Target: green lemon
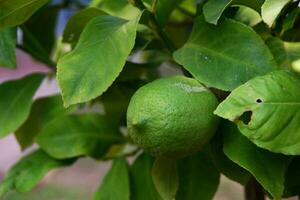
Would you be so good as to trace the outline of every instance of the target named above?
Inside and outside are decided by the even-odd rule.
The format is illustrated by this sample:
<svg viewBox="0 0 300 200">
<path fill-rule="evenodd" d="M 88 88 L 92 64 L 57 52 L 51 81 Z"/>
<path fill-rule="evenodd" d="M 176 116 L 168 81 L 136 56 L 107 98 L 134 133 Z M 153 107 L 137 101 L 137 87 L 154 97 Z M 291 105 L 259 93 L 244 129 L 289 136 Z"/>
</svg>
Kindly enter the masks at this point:
<svg viewBox="0 0 300 200">
<path fill-rule="evenodd" d="M 135 144 L 154 156 L 171 157 L 180 157 L 188 155 L 200 150 L 210 139 L 216 131 L 218 121 L 218 117 L 213 114 L 218 104 L 218 100 L 210 90 L 194 79 L 181 76 L 174 76 L 156 80 L 140 88 L 133 96 L 130 102 L 127 113 L 127 123 L 129 136 Z"/>
</svg>

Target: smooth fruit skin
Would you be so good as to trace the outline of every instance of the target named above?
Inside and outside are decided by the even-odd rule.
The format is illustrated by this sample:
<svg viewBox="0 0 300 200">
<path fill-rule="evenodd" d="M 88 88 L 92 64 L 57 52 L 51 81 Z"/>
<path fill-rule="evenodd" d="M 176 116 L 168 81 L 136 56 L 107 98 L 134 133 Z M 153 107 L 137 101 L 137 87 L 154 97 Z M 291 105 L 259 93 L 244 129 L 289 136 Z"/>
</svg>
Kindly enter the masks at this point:
<svg viewBox="0 0 300 200">
<path fill-rule="evenodd" d="M 194 79 L 181 76 L 174 76 L 156 80 L 140 88 L 133 96 L 130 102 L 127 112 L 127 121 L 128 133 L 134 143 L 152 155 L 160 157 L 172 157 L 179 158 L 193 153 L 200 150 L 211 138 L 215 133 L 218 123 L 218 117 L 213 114 L 218 104 L 218 100 L 210 90 L 206 88 L 200 83 Z"/>
</svg>

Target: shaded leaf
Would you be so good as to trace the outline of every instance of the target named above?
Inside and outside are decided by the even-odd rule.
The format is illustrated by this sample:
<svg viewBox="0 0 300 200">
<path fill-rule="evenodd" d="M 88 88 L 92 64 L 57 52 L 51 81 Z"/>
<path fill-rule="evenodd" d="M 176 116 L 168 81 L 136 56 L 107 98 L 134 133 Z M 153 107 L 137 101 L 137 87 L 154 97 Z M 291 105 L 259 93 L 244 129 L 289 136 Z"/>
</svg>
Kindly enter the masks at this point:
<svg viewBox="0 0 300 200">
<path fill-rule="evenodd" d="M 0 67 L 13 68 L 17 67 L 16 66 L 16 53 L 15 51 L 17 38 L 16 29 L 14 28 L 8 28 L 6 29 L 0 30 Z"/>
<path fill-rule="evenodd" d="M 104 177 L 103 181 L 101 185 L 94 195 L 93 200 L 129 200 L 130 198 L 130 190 L 129 177 L 126 159 L 122 157 L 119 158 L 116 158 L 113 163 L 112 167 L 105 177 Z"/>
<path fill-rule="evenodd" d="M 299 181 L 300 173 L 300 157 L 294 157 L 288 168 L 285 180 L 285 188 L 284 197 L 290 197 L 295 196 L 300 194 L 300 179 Z"/>
<path fill-rule="evenodd" d="M 219 181 L 220 175 L 219 171 L 214 164 L 210 150 L 210 148 L 203 149 L 201 152 L 178 161 L 179 182 L 179 186 L 178 191 L 176 195 L 176 200 L 193 200 L 197 199 L 206 200 L 212 200 L 216 192 L 219 185 Z"/>
<path fill-rule="evenodd" d="M 54 65 L 51 59 L 51 54 L 56 41 L 55 34 L 58 16 L 60 8 L 59 6 L 53 6 L 49 4 L 44 6 L 34 14 L 34 15 L 30 17 L 28 21 L 21 26 L 22 30 L 22 48 L 31 54 L 34 58 L 47 64 L 50 66 L 54 66 Z M 48 23 L 45 26 L 45 20 Z"/>
<path fill-rule="evenodd" d="M 29 117 L 27 119 L 18 130 L 16 130 L 15 134 L 18 141 L 20 145 L 23 150 L 28 147 L 34 143 L 35 138 L 46 124 L 50 122 L 56 118 L 62 115 L 69 113 L 72 109 L 67 109 L 63 107 L 63 103 L 60 95 L 55 95 L 57 96 L 46 97 L 36 100 L 33 104 L 30 113 Z"/>
<path fill-rule="evenodd" d="M 270 27 L 272 27 L 279 14 L 280 14 L 282 10 L 291 0 L 279 0 L 281 1 L 275 0 L 265 0 L 264 4 L 262 5 L 261 12 L 262 18 L 265 23 Z"/>
<path fill-rule="evenodd" d="M 157 0 L 156 3 L 156 5 L 154 5 L 153 10 L 155 16 L 160 26 L 164 26 L 167 23 L 170 16 L 172 12 L 183 0 L 172 0 L 174 1 L 166 0 Z"/>
<path fill-rule="evenodd" d="M 79 11 L 74 15 L 70 18 L 64 30 L 63 35 L 63 42 L 65 42 L 75 44 L 78 42 L 80 35 L 82 32 L 84 28 L 90 20 L 94 19 L 93 18 L 104 14 L 102 11 L 96 8 L 91 7 Z"/>
<path fill-rule="evenodd" d="M 299 71 L 300 69 L 300 63 L 296 63 L 300 60 L 300 42 L 289 42 L 283 41 L 276 37 L 271 37 L 266 40 L 266 42 L 270 49 L 278 65 L 281 69 L 294 69 Z"/>
<path fill-rule="evenodd" d="M 235 122 L 238 126 L 240 131 L 244 135 L 259 147 L 267 149 L 271 151 L 291 155 L 296 155 L 300 153 L 300 129 L 299 125 L 300 117 L 300 95 L 299 91 L 300 87 L 300 76 L 294 73 L 286 71 L 274 71 L 267 75 L 255 78 L 233 91 L 216 109 L 215 114 Z M 240 118 L 247 114 L 251 114 L 251 118 L 245 122 Z"/>
<path fill-rule="evenodd" d="M 227 19 L 226 19 L 217 26 L 211 25 L 205 22 L 201 18 L 197 18 L 191 35 L 187 43 L 173 54 L 175 60 L 191 73 L 196 79 L 210 87 L 214 87 L 223 90 L 229 91 L 244 83 L 255 76 L 262 75 L 276 68 L 276 64 L 269 50 L 260 37 L 249 27 L 237 22 Z"/>
<path fill-rule="evenodd" d="M 133 48 L 135 39 L 138 19 L 133 21 L 129 21 L 110 16 L 99 16 L 90 21 L 82 33 L 78 43 L 74 50 L 60 59 L 58 63 L 58 70 L 57 75 L 65 106 L 82 102 L 86 102 L 99 96 L 112 84 L 121 71 L 132 48 Z"/>
<path fill-rule="evenodd" d="M 220 172 L 230 179 L 243 185 L 246 185 L 250 179 L 251 178 L 251 174 L 249 172 L 232 161 L 224 154 L 223 149 L 223 145 L 224 139 L 223 134 L 225 129 L 228 122 L 222 121 L 221 125 L 219 127 L 217 132 L 218 132 L 214 137 L 211 142 L 211 147 L 212 157 L 216 167 L 218 168 Z"/>
<path fill-rule="evenodd" d="M 0 87 L 0 111 L 1 109 L 0 116 L 0 138 L 5 136 L 13 132 L 19 128 L 25 121 L 29 115 L 33 97 L 36 91 L 40 85 L 42 80 L 44 76 L 40 74 L 34 74 L 18 80 L 9 81 L 1 84 Z"/>
<path fill-rule="evenodd" d="M 240 133 L 234 124 L 229 124 L 228 122 L 228 127 L 224 131 L 225 140 L 224 141 L 224 151 L 227 156 L 233 161 L 250 172 L 263 187 L 267 191 L 272 195 L 275 200 L 280 200 L 283 193 L 284 187 L 284 179 L 286 170 L 290 161 L 290 158 L 279 154 L 275 154 L 265 150 L 259 148 L 252 143 Z"/>
<path fill-rule="evenodd" d="M 245 0 L 210 0 L 206 2 L 203 7 L 203 13 L 206 21 L 212 24 L 217 24 L 218 21 L 222 14 L 225 10 L 228 7 L 232 5 L 241 5 L 249 7 L 257 11 L 260 11 L 260 8 L 264 1 L 265 0 L 257 0 L 253 1 Z"/>
<path fill-rule="evenodd" d="M 45 151 L 52 156 L 59 159 L 64 158 L 68 158 L 80 156 L 85 155 L 89 155 L 94 157 L 99 158 L 104 155 L 112 144 L 121 143 L 124 139 L 120 134 L 117 126 L 103 116 L 96 114 L 84 114 L 80 115 L 64 116 L 55 119 L 49 123 L 45 126 L 37 137 L 37 142 L 40 146 Z"/>
<path fill-rule="evenodd" d="M 152 177 L 151 173 L 154 159 L 148 155 L 144 153 L 138 157 L 130 169 L 131 184 L 131 199 L 134 200 L 139 200 L 143 199 L 152 200 L 161 200 L 161 198 L 158 193 L 153 183 Z"/>
<path fill-rule="evenodd" d="M 244 6 L 239 6 L 239 8 L 235 15 L 234 14 L 234 19 L 243 23 L 249 26 L 254 26 L 261 22 L 262 20 L 262 19 L 259 13 L 256 11 L 248 7 Z"/>
<path fill-rule="evenodd" d="M 283 22 L 282 29 L 282 33 L 283 33 L 293 28 L 298 17 L 300 12 L 300 8 L 298 7 L 297 6 L 294 10 L 287 14 L 287 15 Z"/>
<path fill-rule="evenodd" d="M 0 1 L 0 6 L 1 10 L 0 15 L 0 29 L 2 28 L 11 27 L 22 24 L 23 23 L 27 20 L 28 20 L 30 16 L 50 0 L 32 0 L 28 1 L 20 0 L 2 0 L 4 1 Z"/>
<path fill-rule="evenodd" d="M 55 168 L 66 166 L 72 164 L 75 160 L 56 160 L 52 158 L 41 150 L 37 150 L 29 155 L 25 156 L 18 162 L 9 170 L 0 184 L 0 197 L 4 195 L 8 192 L 12 190 L 16 190 L 18 192 L 27 192 L 34 188 L 45 175 L 51 170 Z"/>
<path fill-rule="evenodd" d="M 176 160 L 173 160 L 165 158 L 157 158 L 154 163 L 152 171 L 152 176 L 154 184 L 156 188 L 163 200 L 172 200 L 174 199 L 178 189 L 179 183 L 179 179 L 176 164 Z"/>
</svg>

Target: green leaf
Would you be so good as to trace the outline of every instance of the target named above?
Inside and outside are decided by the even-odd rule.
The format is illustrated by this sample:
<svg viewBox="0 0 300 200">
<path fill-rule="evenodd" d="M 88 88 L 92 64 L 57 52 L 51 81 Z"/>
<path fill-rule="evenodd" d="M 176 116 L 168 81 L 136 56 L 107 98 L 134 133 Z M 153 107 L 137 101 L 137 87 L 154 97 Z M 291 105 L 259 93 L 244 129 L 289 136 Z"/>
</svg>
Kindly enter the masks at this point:
<svg viewBox="0 0 300 200">
<path fill-rule="evenodd" d="M 162 198 L 164 200 L 172 200 L 174 199 L 178 189 L 179 183 L 178 170 L 177 172 L 176 160 L 173 160 L 165 158 L 157 158 L 154 163 L 152 171 L 152 176 L 154 184 L 158 192 Z"/>
<path fill-rule="evenodd" d="M 153 158 L 148 155 L 144 153 L 138 157 L 130 169 L 131 184 L 131 199 L 134 200 L 141 200 L 145 199 L 150 200 L 161 200 L 161 198 L 158 193 L 155 187 L 153 182 L 151 173 L 153 164 Z"/>
<path fill-rule="evenodd" d="M 224 140 L 223 131 L 226 127 L 227 123 L 228 122 L 222 121 L 221 125 L 220 125 L 216 135 L 214 137 L 211 142 L 211 147 L 212 157 L 216 167 L 218 168 L 220 172 L 228 178 L 243 185 L 246 185 L 249 181 L 251 177 L 251 174 L 246 170 L 238 165 L 232 161 L 224 154 L 223 149 L 223 142 Z"/>
<path fill-rule="evenodd" d="M 1 84 L 0 87 L 0 111 L 1 109 L 0 116 L 0 138 L 5 136 L 13 132 L 19 128 L 25 121 L 29 115 L 33 97 L 36 91 L 40 85 L 42 80 L 44 76 L 40 74 L 34 74 L 18 80 L 9 81 Z"/>
<path fill-rule="evenodd" d="M 129 21 L 110 16 L 99 16 L 90 21 L 82 33 L 78 43 L 74 50 L 60 59 L 58 63 L 58 70 L 57 75 L 65 106 L 82 102 L 86 102 L 99 96 L 110 86 L 120 73 L 130 52 L 134 45 L 138 20 Z"/>
<path fill-rule="evenodd" d="M 93 200 L 129 200 L 130 198 L 130 190 L 129 177 L 127 164 L 126 160 L 122 157 L 118 158 L 116 158 L 113 163 L 112 167 L 110 170 L 104 178 L 102 183 L 100 187 L 95 194 L 93 198 Z"/>
<path fill-rule="evenodd" d="M 123 142 L 123 137 L 121 136 L 117 127 L 103 116 L 96 114 L 84 114 L 80 115 L 64 116 L 57 118 L 45 126 L 37 137 L 37 142 L 43 150 L 53 157 L 60 159 L 64 158 L 68 158 L 86 155 L 92 156 L 98 158 L 104 155 L 112 144 Z"/>
<path fill-rule="evenodd" d="M 293 69 L 299 72 L 300 68 L 300 64 L 298 63 L 300 59 L 300 42 L 289 42 L 283 41 L 276 37 L 271 37 L 266 40 L 266 42 L 270 49 L 278 65 L 281 69 Z"/>
<path fill-rule="evenodd" d="M 59 11 L 60 11 L 60 6 L 55 6 L 49 5 L 44 6 L 39 10 L 32 16 L 31 16 L 29 20 L 21 26 L 22 30 L 22 48 L 29 53 L 36 59 L 49 65 L 54 67 L 54 64 L 51 59 L 51 54 L 55 45 L 56 41 L 55 34 Z M 45 26 L 45 20 L 48 23 Z"/>
<path fill-rule="evenodd" d="M 237 123 L 240 131 L 244 135 L 259 147 L 267 149 L 274 152 L 277 152 L 289 155 L 298 155 L 300 152 L 300 131 L 299 127 L 300 115 L 300 95 L 299 91 L 300 87 L 300 76 L 294 73 L 286 71 L 277 71 L 269 73 L 268 75 L 255 78 L 233 91 L 218 107 L 214 113 L 224 118 Z M 240 117 L 251 113 L 251 119 L 245 122 Z"/>
<path fill-rule="evenodd" d="M 220 0 L 222 1 L 216 0 L 208 0 L 203 7 L 203 13 L 206 21 L 212 24 L 217 24 L 218 21 L 225 9 L 229 6 L 232 1 L 233 0 Z"/>
<path fill-rule="evenodd" d="M 196 79 L 210 87 L 214 87 L 223 90 L 229 91 L 244 83 L 255 76 L 262 75 L 276 68 L 276 64 L 269 50 L 260 37 L 249 27 L 243 24 L 227 19 L 223 21 L 217 26 L 212 25 L 205 22 L 200 18 L 197 18 L 191 35 L 187 43 L 180 49 L 173 54 L 175 60 L 191 73 Z"/>
<path fill-rule="evenodd" d="M 50 122 L 57 117 L 64 115 L 68 113 L 74 109 L 66 109 L 63 107 L 63 103 L 60 95 L 55 95 L 57 96 L 46 97 L 36 100 L 33 104 L 30 113 L 29 117 L 27 119 L 22 125 L 15 133 L 15 135 L 20 145 L 23 150 L 28 147 L 31 146 L 34 142 L 35 138 L 46 124 Z"/>
<path fill-rule="evenodd" d="M 66 166 L 72 164 L 75 160 L 56 160 L 52 158 L 41 150 L 38 150 L 23 158 L 10 169 L 0 184 L 0 198 L 7 193 L 12 190 L 16 190 L 18 192 L 27 192 L 34 188 L 45 175 L 51 170 L 55 168 Z"/>
<path fill-rule="evenodd" d="M 262 18 L 265 23 L 270 27 L 272 27 L 279 14 L 280 14 L 282 10 L 291 0 L 279 0 L 281 1 L 275 0 L 265 0 L 264 4 L 262 5 L 261 12 Z"/>
<path fill-rule="evenodd" d="M 248 7 L 244 6 L 239 6 L 239 8 L 235 15 L 234 14 L 234 19 L 243 23 L 249 26 L 254 26 L 261 22 L 262 20 L 262 19 L 259 13 L 256 11 Z"/>
<path fill-rule="evenodd" d="M 219 183 L 220 174 L 213 161 L 211 153 L 209 148 L 206 148 L 199 153 L 194 155 L 178 161 L 179 181 L 179 188 L 176 197 L 177 200 L 193 200 L 197 199 L 206 200 L 212 200 L 217 190 Z"/>
<path fill-rule="evenodd" d="M 214 24 L 216 25 L 222 14 L 225 10 L 228 7 L 232 5 L 240 5 L 247 6 L 257 11 L 260 11 L 260 8 L 264 1 L 265 0 L 257 0 L 253 1 L 245 0 L 210 0 L 206 2 L 203 7 L 203 12 L 205 19 L 208 23 Z"/>
<path fill-rule="evenodd" d="M 285 182 L 285 188 L 284 197 L 290 197 L 295 196 L 300 194 L 300 183 L 299 179 L 300 175 L 300 169 L 299 171 L 300 165 L 300 157 L 298 156 L 299 157 L 294 157 L 288 168 L 286 175 Z"/>
<path fill-rule="evenodd" d="M 80 35 L 82 32 L 84 28 L 90 20 L 94 19 L 93 18 L 104 14 L 102 11 L 96 8 L 91 7 L 89 8 L 88 8 L 81 10 L 71 17 L 68 22 L 64 30 L 63 37 L 63 42 L 75 44 L 78 42 Z"/>
<path fill-rule="evenodd" d="M 283 193 L 284 187 L 284 179 L 286 170 L 290 161 L 290 158 L 279 154 L 275 154 L 265 150 L 259 148 L 249 141 L 241 134 L 239 132 L 235 125 L 228 123 L 227 127 L 224 131 L 225 140 L 224 141 L 224 151 L 227 156 L 233 161 L 250 172 L 256 179 L 264 188 L 268 192 L 272 195 L 275 200 L 280 200 Z"/>
<path fill-rule="evenodd" d="M 16 42 L 17 38 L 16 29 L 12 28 L 8 28 L 6 29 L 0 30 L 0 66 L 2 67 L 11 68 L 15 68 L 16 66 L 16 52 L 15 54 Z"/>
<path fill-rule="evenodd" d="M 282 26 L 282 30 L 281 33 L 283 33 L 293 28 L 300 13 L 300 8 L 298 7 L 297 7 L 289 13 L 287 15 L 283 22 Z"/>
<path fill-rule="evenodd" d="M 99 8 L 106 13 L 110 15 L 118 17 L 129 20 L 134 20 L 139 17 L 139 16 L 141 13 L 139 9 L 130 4 L 129 4 L 128 0 L 101 0 L 103 1 L 99 2 L 98 8 Z"/>
<path fill-rule="evenodd" d="M 153 12 L 160 26 L 165 26 L 168 21 L 169 18 L 172 12 L 183 0 L 172 0 L 174 1 L 166 0 L 156 0 L 156 5 L 154 5 L 153 10 Z"/>
<path fill-rule="evenodd" d="M 23 23 L 27 20 L 28 20 L 30 16 L 50 0 L 32 0 L 28 1 L 20 0 L 3 0 L 1 1 L 0 2 L 0 11 L 1 9 L 0 16 L 0 29 L 8 27 L 12 27 Z"/>
</svg>

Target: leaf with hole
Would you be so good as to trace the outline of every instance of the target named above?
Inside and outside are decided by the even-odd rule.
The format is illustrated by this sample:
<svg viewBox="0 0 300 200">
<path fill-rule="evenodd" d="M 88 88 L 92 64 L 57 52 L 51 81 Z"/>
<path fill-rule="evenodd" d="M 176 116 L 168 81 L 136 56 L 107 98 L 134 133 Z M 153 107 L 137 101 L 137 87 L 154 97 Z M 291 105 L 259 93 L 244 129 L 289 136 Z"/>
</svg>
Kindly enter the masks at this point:
<svg viewBox="0 0 300 200">
<path fill-rule="evenodd" d="M 218 116 L 234 121 L 238 126 L 241 133 L 258 146 L 271 151 L 291 155 L 298 155 L 300 152 L 300 129 L 299 125 L 300 117 L 300 75 L 286 71 L 275 71 L 263 76 L 255 78 L 234 90 L 217 108 L 215 112 Z M 244 117 L 249 119 L 243 119 Z"/>
</svg>

